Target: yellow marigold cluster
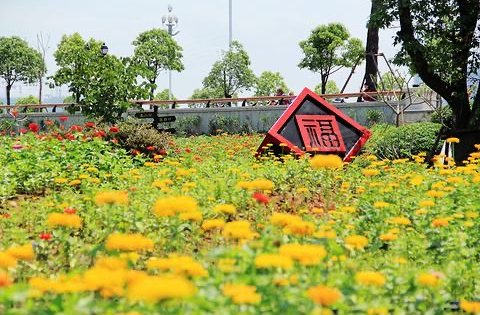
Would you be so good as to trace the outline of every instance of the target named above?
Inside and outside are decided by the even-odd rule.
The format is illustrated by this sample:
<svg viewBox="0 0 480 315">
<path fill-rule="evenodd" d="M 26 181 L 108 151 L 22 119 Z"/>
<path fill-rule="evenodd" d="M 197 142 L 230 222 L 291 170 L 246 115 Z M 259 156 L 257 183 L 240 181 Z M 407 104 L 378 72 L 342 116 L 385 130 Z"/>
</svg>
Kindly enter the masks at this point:
<svg viewBox="0 0 480 315">
<path fill-rule="evenodd" d="M 314 265 L 318 264 L 323 260 L 327 253 L 324 247 L 320 245 L 310 244 L 285 244 L 279 247 L 279 254 L 289 257 L 303 265 Z"/>
<path fill-rule="evenodd" d="M 188 280 L 180 276 L 166 275 L 168 276 L 152 276 L 146 277 L 135 282 L 129 286 L 126 294 L 128 298 L 133 301 L 143 301 L 153 303 L 168 299 L 182 299 L 190 297 L 194 295 L 196 291 L 196 286 Z"/>
<path fill-rule="evenodd" d="M 149 250 L 147 251 L 153 250 L 154 244 L 152 240 L 143 236 L 140 234 L 127 234 L 116 233 L 108 235 L 105 246 L 108 250 L 134 251 Z"/>
<path fill-rule="evenodd" d="M 170 271 L 178 275 L 193 276 L 201 277 L 202 276 L 207 276 L 208 274 L 207 270 L 198 262 L 189 256 L 184 256 L 172 255 L 167 258 L 158 258 L 154 257 L 150 258 L 147 262 L 147 269 L 154 269 L 164 271 Z"/>
<path fill-rule="evenodd" d="M 243 189 L 252 190 L 269 191 L 273 190 L 275 184 L 271 181 L 266 179 L 255 179 L 257 180 L 249 181 L 242 181 L 237 184 L 237 187 Z"/>
<path fill-rule="evenodd" d="M 95 202 L 97 206 L 101 206 L 109 204 L 114 205 L 128 205 L 128 195 L 126 191 L 121 191 L 111 190 L 113 191 L 108 191 L 98 192 L 95 196 Z"/>
<path fill-rule="evenodd" d="M 316 303 L 322 306 L 329 306 L 334 304 L 340 300 L 342 296 L 341 292 L 337 289 L 332 287 L 320 285 L 318 286 L 308 288 L 307 294 L 310 299 Z"/>
<path fill-rule="evenodd" d="M 290 269 L 293 265 L 293 260 L 289 257 L 284 255 L 274 254 L 260 254 L 262 255 L 258 255 L 255 259 L 255 264 L 256 268 L 261 269 L 275 268 L 284 269 Z"/>
<path fill-rule="evenodd" d="M 419 202 L 419 206 L 423 208 L 433 207 L 435 206 L 435 202 L 432 200 L 423 200 Z"/>
<path fill-rule="evenodd" d="M 225 296 L 230 297 L 235 304 L 257 304 L 261 301 L 261 297 L 256 291 L 256 287 L 247 285 L 239 284 L 227 284 L 222 287 L 222 291 Z"/>
<path fill-rule="evenodd" d="M 449 225 L 450 218 L 437 218 L 433 220 L 431 224 L 433 228 L 434 227 L 445 227 Z"/>
<path fill-rule="evenodd" d="M 441 284 L 441 278 L 438 274 L 430 273 L 422 273 L 417 276 L 416 281 L 418 284 L 422 286 L 435 287 Z"/>
<path fill-rule="evenodd" d="M 154 180 L 156 181 L 152 182 L 152 186 L 158 188 L 162 189 L 163 191 L 167 191 L 169 190 L 168 186 L 174 183 L 173 182 L 171 179 L 164 179 L 162 180 Z"/>
<path fill-rule="evenodd" d="M 419 185 L 424 181 L 425 177 L 423 176 L 418 175 L 413 177 L 410 180 L 410 184 L 414 186 L 418 186 Z"/>
<path fill-rule="evenodd" d="M 287 234 L 304 235 L 311 235 L 315 230 L 314 224 L 310 222 L 303 221 L 301 217 L 294 215 L 283 213 L 274 213 L 270 218 L 270 222 L 274 225 L 280 226 L 284 228 L 283 232 Z"/>
<path fill-rule="evenodd" d="M 394 217 L 389 219 L 388 218 L 388 223 L 400 225 L 411 225 L 411 223 L 412 223 L 410 219 L 406 217 Z"/>
<path fill-rule="evenodd" d="M 380 172 L 380 171 L 375 169 L 367 168 L 362 170 L 362 174 L 367 177 L 370 177 L 375 176 L 381 173 Z"/>
<path fill-rule="evenodd" d="M 390 206 L 391 204 L 387 202 L 381 201 L 376 201 L 375 203 L 374 201 L 373 207 L 379 209 L 386 208 Z"/>
<path fill-rule="evenodd" d="M 232 215 L 230 214 L 235 214 L 237 210 L 236 209 L 234 205 L 230 204 L 219 204 L 214 207 L 214 211 L 218 213 L 222 213 Z"/>
<path fill-rule="evenodd" d="M 153 207 L 153 212 L 159 216 L 173 216 L 179 213 L 192 212 L 199 212 L 198 207 L 197 201 L 193 198 L 189 196 L 172 196 L 170 197 L 158 198 Z"/>
<path fill-rule="evenodd" d="M 319 154 L 310 159 L 310 164 L 312 168 L 317 169 L 335 169 L 343 167 L 343 162 L 341 158 L 339 156 L 331 154 L 325 155 L 321 155 Z"/>
<path fill-rule="evenodd" d="M 234 221 L 226 223 L 223 230 L 223 234 L 222 234 L 225 238 L 237 240 L 250 240 L 256 237 L 258 234 L 251 230 L 250 223 L 251 222 L 240 220 L 242 221 Z"/>
<path fill-rule="evenodd" d="M 81 219 L 78 215 L 74 214 L 56 213 L 51 213 L 50 215 L 49 213 L 47 220 L 47 224 L 51 227 L 59 227 L 57 226 L 73 228 L 77 229 L 82 227 L 82 221 Z"/>
<path fill-rule="evenodd" d="M 398 235 L 394 233 L 388 232 L 389 233 L 381 234 L 379 237 L 380 240 L 386 242 L 393 241 L 397 239 L 398 237 Z"/>
<path fill-rule="evenodd" d="M 32 244 L 26 244 L 22 246 L 13 246 L 8 249 L 7 249 L 6 253 L 18 260 L 30 261 L 34 259 L 35 255 Z"/>
<path fill-rule="evenodd" d="M 361 249 L 365 248 L 368 244 L 369 243 L 367 238 L 363 236 L 359 235 L 350 235 L 352 236 L 348 236 L 345 238 L 345 242 L 346 246 L 352 249 Z"/>
<path fill-rule="evenodd" d="M 480 302 L 476 301 L 472 301 L 462 300 L 460 303 L 460 307 L 463 311 L 467 313 L 476 314 L 480 313 Z"/>
<path fill-rule="evenodd" d="M 380 287 L 385 285 L 386 279 L 384 275 L 382 273 L 378 272 L 368 271 L 363 271 L 365 272 L 360 272 L 356 273 L 355 278 L 357 282 L 357 283 L 368 286 L 375 286 Z"/>
<path fill-rule="evenodd" d="M 15 267 L 17 264 L 17 259 L 11 255 L 6 252 L 0 252 L 0 268 L 4 268 L 5 269 Z"/>
<path fill-rule="evenodd" d="M 203 221 L 202 226 L 201 226 L 204 231 L 209 231 L 215 229 L 222 229 L 225 225 L 225 220 L 221 219 L 209 219 L 211 220 L 207 220 Z"/>
</svg>

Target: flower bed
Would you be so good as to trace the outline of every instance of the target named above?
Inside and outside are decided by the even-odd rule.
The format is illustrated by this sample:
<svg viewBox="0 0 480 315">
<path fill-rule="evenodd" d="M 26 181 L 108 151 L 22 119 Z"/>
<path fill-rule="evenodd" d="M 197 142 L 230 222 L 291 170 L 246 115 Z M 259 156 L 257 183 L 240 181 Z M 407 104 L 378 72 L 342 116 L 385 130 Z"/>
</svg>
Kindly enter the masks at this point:
<svg viewBox="0 0 480 315">
<path fill-rule="evenodd" d="M 53 184 L 39 196 L 11 191 L 5 197 L 0 210 L 0 314 L 248 314 L 443 314 L 457 308 L 472 314 L 480 311 L 478 283 L 480 248 L 480 193 L 479 152 L 466 167 L 439 167 L 427 169 L 424 164 L 407 160 L 382 161 L 372 156 L 363 156 L 344 166 L 333 157 L 295 158 L 253 157 L 262 136 L 218 136 L 181 139 L 154 162 L 137 157 L 133 160 L 123 157 L 121 151 L 97 141 L 72 140 L 67 146 L 59 140 L 47 140 L 27 134 L 16 138 L 5 138 L 0 149 L 13 169 L 37 155 L 36 162 L 27 167 L 38 181 Z M 57 146 L 70 151 L 80 147 L 90 153 L 66 159 L 57 167 L 37 167 L 39 152 L 46 160 L 55 155 Z"/>
</svg>

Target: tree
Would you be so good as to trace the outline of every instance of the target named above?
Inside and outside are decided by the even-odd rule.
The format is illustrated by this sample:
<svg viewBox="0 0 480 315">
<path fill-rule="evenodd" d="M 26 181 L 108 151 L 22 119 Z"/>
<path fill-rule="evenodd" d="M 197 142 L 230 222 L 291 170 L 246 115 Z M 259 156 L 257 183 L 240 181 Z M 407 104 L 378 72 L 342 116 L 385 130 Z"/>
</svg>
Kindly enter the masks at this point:
<svg viewBox="0 0 480 315">
<path fill-rule="evenodd" d="M 426 0 L 383 0 L 381 9 L 374 18 L 378 26 L 387 27 L 398 20 L 401 27 L 394 42 L 402 44 L 402 49 L 396 59 L 399 63 L 411 66 L 419 75 L 423 82 L 445 99 L 451 108 L 455 118 L 454 129 L 464 129 L 480 126 L 480 93 L 476 93 L 472 104 L 470 104 L 468 89 L 468 80 L 469 74 L 478 72 L 480 65 L 480 53 L 478 49 L 480 41 L 480 34 L 478 26 L 480 7 L 480 2 L 476 0 L 441 0 L 433 2 Z"/>
<path fill-rule="evenodd" d="M 377 86 L 376 78 L 378 74 L 378 58 L 377 56 L 379 48 L 379 28 L 374 19 L 380 9 L 381 1 L 383 0 L 371 0 L 371 12 L 369 21 L 367 26 L 368 26 L 367 38 L 365 54 L 366 58 L 365 75 L 364 79 L 366 84 L 370 87 L 373 87 L 376 91 L 376 84 Z"/>
<path fill-rule="evenodd" d="M 169 90 L 167 89 L 162 90 L 164 91 L 159 92 L 155 95 L 154 100 L 170 100 L 169 95 Z M 173 94 L 171 97 L 171 100 L 177 100 L 177 99 Z"/>
<path fill-rule="evenodd" d="M 130 58 L 118 58 L 112 55 L 103 56 L 100 52 L 102 42 L 91 39 L 87 42 L 77 33 L 70 36 L 63 36 L 54 54 L 56 62 L 59 68 L 52 78 L 55 85 L 59 86 L 65 84 L 67 85 L 74 98 L 75 103 L 83 105 L 82 112 L 89 116 L 97 118 L 108 123 L 112 123 L 119 119 L 129 106 L 129 99 L 135 98 L 143 92 L 136 87 L 137 68 L 132 63 Z"/>
<path fill-rule="evenodd" d="M 233 41 L 228 51 L 224 51 L 220 60 L 214 63 L 210 72 L 206 78 L 203 81 L 204 88 L 208 88 L 215 91 L 222 90 L 224 98 L 231 98 L 234 94 L 239 93 L 244 89 L 248 90 L 255 84 L 255 76 L 253 72 L 250 68 L 250 60 L 247 53 L 239 42 Z"/>
<path fill-rule="evenodd" d="M 32 95 L 30 95 L 25 97 L 19 98 L 17 99 L 15 103 L 17 105 L 21 105 L 36 104 L 40 104 L 39 99 L 36 97 Z"/>
<path fill-rule="evenodd" d="M 308 39 L 300 42 L 299 44 L 305 55 L 299 64 L 300 69 L 306 68 L 314 72 L 320 73 L 321 79 L 321 94 L 325 94 L 326 88 L 329 76 L 344 67 L 351 67 L 364 58 L 365 49 L 359 39 L 350 37 L 349 33 L 345 26 L 339 23 L 333 23 L 326 25 L 321 25 L 314 29 Z"/>
<path fill-rule="evenodd" d="M 264 71 L 257 79 L 255 85 L 255 96 L 270 96 L 275 94 L 278 89 L 280 89 L 286 93 L 288 93 L 289 89 L 286 84 L 283 78 L 279 72 Z"/>
<path fill-rule="evenodd" d="M 225 95 L 223 95 L 223 91 L 218 89 L 207 88 L 203 88 L 195 89 L 190 99 L 206 99 L 221 98 Z"/>
<path fill-rule="evenodd" d="M 182 62 L 182 47 L 178 45 L 176 41 L 164 30 L 160 29 L 153 29 L 142 33 L 132 42 L 135 47 L 133 61 L 138 67 L 140 76 L 146 80 L 144 84 L 145 86 L 150 92 L 149 97 L 151 101 L 154 97 L 154 93 L 157 86 L 156 81 L 161 72 L 165 70 L 181 71 L 185 68 Z"/>
<path fill-rule="evenodd" d="M 34 49 L 28 46 L 28 43 L 19 37 L 0 37 L 0 77 L 4 79 L 6 83 L 6 91 L 7 105 L 10 105 L 10 95 L 11 89 L 15 82 L 32 83 L 38 79 L 38 74 L 44 69 L 44 65 L 40 53 Z"/>
<path fill-rule="evenodd" d="M 338 94 L 340 91 L 335 81 L 328 81 L 326 87 L 324 95 L 325 94 Z M 314 88 L 314 92 L 318 94 L 322 94 L 322 87 L 321 83 Z"/>
</svg>

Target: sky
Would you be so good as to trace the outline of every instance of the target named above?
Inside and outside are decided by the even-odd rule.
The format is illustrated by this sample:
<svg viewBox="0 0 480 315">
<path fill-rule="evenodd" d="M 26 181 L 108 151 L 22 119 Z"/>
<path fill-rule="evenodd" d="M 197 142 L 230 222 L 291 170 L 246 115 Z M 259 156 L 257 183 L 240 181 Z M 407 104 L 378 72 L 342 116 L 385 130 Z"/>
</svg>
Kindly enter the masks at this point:
<svg viewBox="0 0 480 315">
<path fill-rule="evenodd" d="M 109 49 L 109 53 L 119 56 L 130 56 L 133 52 L 132 42 L 138 34 L 149 29 L 162 27 L 162 16 L 168 13 L 168 4 L 172 5 L 174 14 L 179 18 L 178 33 L 174 38 L 183 48 L 185 70 L 179 73 L 173 72 L 172 92 L 179 99 L 189 98 L 195 88 L 201 88 L 203 78 L 208 74 L 214 62 L 220 58 L 222 50 L 228 49 L 229 27 L 229 0 L 43 0 L 0 0 L 2 4 L 0 14 L 0 36 L 18 36 L 24 39 L 33 47 L 37 47 L 37 33 L 50 40 L 46 58 L 48 75 L 53 75 L 57 68 L 53 56 L 62 35 L 78 32 L 86 39 L 91 37 L 105 42 Z M 343 23 L 353 36 L 365 41 L 367 32 L 366 25 L 370 10 L 370 0 L 233 0 L 233 38 L 243 44 L 251 59 L 251 67 L 257 76 L 264 71 L 280 72 L 290 89 L 296 94 L 304 87 L 314 88 L 320 81 L 320 76 L 306 69 L 299 69 L 298 65 L 303 55 L 298 43 L 307 38 L 316 26 L 333 22 Z M 390 59 L 398 49 L 392 46 L 395 29 L 387 29 L 380 32 L 380 50 Z M 363 64 L 355 73 L 346 90 L 352 92 L 359 91 L 364 70 Z M 12 98 L 37 93 L 38 87 L 17 85 L 12 91 Z M 332 77 L 340 87 L 344 84 L 350 71 L 344 70 L 337 73 Z M 158 79 L 158 91 L 168 88 L 168 73 L 162 73 Z M 64 88 L 45 91 L 46 96 L 65 96 L 69 89 Z M 5 83 L 0 78 L 0 98 L 5 98 Z M 386 64 L 382 63 L 379 70 L 386 71 Z M 241 95 L 254 94 L 247 91 Z"/>
</svg>

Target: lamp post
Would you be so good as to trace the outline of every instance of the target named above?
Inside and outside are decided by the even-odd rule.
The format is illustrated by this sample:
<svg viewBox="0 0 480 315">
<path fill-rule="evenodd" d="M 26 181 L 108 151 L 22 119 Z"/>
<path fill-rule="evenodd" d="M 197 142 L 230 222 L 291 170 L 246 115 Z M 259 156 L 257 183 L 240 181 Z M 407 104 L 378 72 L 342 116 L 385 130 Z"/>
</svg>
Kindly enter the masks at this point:
<svg viewBox="0 0 480 315">
<path fill-rule="evenodd" d="M 176 31 L 178 24 L 178 17 L 176 16 L 172 13 L 173 8 L 170 4 L 168 7 L 168 14 L 163 16 L 162 19 L 162 25 L 166 26 L 168 34 L 172 37 L 177 35 L 180 31 Z M 172 96 L 172 73 L 170 68 L 169 70 L 169 100 L 171 100 Z"/>
<path fill-rule="evenodd" d="M 107 47 L 105 43 L 103 43 L 100 49 L 100 52 L 102 56 L 106 56 L 108 53 L 108 45 Z"/>
<path fill-rule="evenodd" d="M 233 26 L 232 21 L 233 15 L 232 4 L 232 0 L 229 0 L 229 47 L 230 49 L 232 44 L 233 38 Z"/>
</svg>

